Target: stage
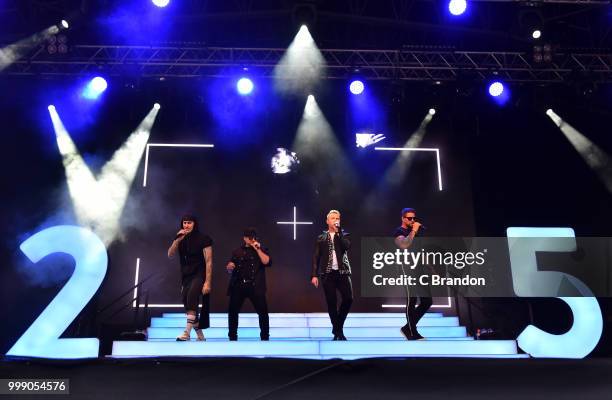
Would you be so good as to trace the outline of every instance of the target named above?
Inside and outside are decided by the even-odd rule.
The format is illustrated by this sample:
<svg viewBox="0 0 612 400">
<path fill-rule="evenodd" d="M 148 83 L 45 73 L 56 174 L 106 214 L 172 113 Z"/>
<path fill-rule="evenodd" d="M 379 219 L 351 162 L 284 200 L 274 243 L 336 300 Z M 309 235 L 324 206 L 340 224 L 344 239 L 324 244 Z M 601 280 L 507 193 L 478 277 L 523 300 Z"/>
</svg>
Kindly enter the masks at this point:
<svg viewBox="0 0 612 400">
<path fill-rule="evenodd" d="M 612 374 L 612 360 L 597 358 L 581 360 L 548 360 L 538 359 L 500 360 L 441 358 L 433 359 L 411 358 L 383 358 L 360 360 L 317 360 L 230 358 L 193 358 L 160 357 L 149 359 L 104 359 L 80 361 L 3 361 L 0 365 L 0 375 L 4 378 L 70 378 L 70 398 L 89 399 L 132 399 L 136 398 L 161 399 L 189 397 L 232 399 L 389 399 L 509 399 L 540 399 L 544 398 L 598 400 L 608 398 L 612 385 L 609 378 Z"/>
</svg>

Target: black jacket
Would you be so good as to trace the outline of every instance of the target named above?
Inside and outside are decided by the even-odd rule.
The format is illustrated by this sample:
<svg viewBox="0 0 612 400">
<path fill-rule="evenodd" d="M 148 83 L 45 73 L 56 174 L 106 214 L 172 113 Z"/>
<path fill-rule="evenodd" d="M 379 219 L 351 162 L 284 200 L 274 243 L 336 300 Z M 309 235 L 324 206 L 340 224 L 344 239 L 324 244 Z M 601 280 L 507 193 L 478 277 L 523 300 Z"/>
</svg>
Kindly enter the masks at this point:
<svg viewBox="0 0 612 400">
<path fill-rule="evenodd" d="M 243 245 L 233 251 L 230 261 L 234 263 L 236 267 L 232 272 L 228 289 L 228 295 L 230 295 L 232 288 L 236 285 L 249 286 L 253 286 L 256 292 L 265 293 L 266 287 L 265 269 L 272 266 L 272 257 L 267 264 L 263 264 L 260 259 L 256 251 L 250 246 Z M 263 246 L 261 249 L 266 255 L 270 256 L 269 250 Z"/>
<path fill-rule="evenodd" d="M 317 237 L 314 249 L 312 261 L 311 277 L 317 277 L 325 274 L 329 262 L 328 239 L 329 231 L 325 231 Z M 343 230 L 338 234 L 334 235 L 334 248 L 336 253 L 336 257 L 339 263 L 338 267 L 341 274 L 351 274 L 351 270 L 348 255 L 348 251 L 351 245 L 350 238 L 349 239 L 350 234 Z"/>
</svg>

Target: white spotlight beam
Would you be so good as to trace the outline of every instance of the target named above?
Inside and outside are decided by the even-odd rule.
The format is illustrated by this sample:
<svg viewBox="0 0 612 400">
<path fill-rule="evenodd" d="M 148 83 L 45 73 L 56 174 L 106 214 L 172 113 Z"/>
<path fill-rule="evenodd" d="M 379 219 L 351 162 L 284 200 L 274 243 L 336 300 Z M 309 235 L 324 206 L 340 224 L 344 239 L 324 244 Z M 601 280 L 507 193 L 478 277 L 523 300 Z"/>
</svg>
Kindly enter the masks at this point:
<svg viewBox="0 0 612 400">
<path fill-rule="evenodd" d="M 386 173 L 383 179 L 383 184 L 399 184 L 403 179 L 408 170 L 412 160 L 411 157 L 412 152 L 435 152 L 436 156 L 438 183 L 439 191 L 443 190 L 439 149 L 437 148 L 425 148 L 419 147 L 425 135 L 427 126 L 432 120 L 435 113 L 430 109 L 417 129 L 409 138 L 403 147 L 375 147 L 375 150 L 390 151 L 400 151 L 401 153 Z"/>
<path fill-rule="evenodd" d="M 65 171 L 69 191 L 73 204 L 74 209 L 78 222 L 82 225 L 91 227 L 89 222 L 95 217 L 89 213 L 96 211 L 93 206 L 97 201 L 103 195 L 100 191 L 95 178 L 83 159 L 62 122 L 55 108 L 50 106 L 49 111 L 56 136 L 56 140 Z"/>
<path fill-rule="evenodd" d="M 70 136 L 61 121 L 55 107 L 49 107 L 59 150 L 62 156 L 69 190 L 78 222 L 82 225 L 91 228 L 103 241 L 107 245 L 117 238 L 119 231 L 119 220 L 127 199 L 135 174 L 148 140 L 150 131 L 159 108 L 153 108 L 137 128 L 104 166 L 97 180 L 82 158 Z"/>
<path fill-rule="evenodd" d="M 273 74 L 275 82 L 275 87 L 282 92 L 301 94 L 306 93 L 312 89 L 319 81 L 322 77 L 325 66 L 325 60 L 306 26 L 302 26 L 292 42 L 278 63 L 274 68 Z"/>
<path fill-rule="evenodd" d="M 549 109 L 546 113 L 562 132 L 590 168 L 593 169 L 609 192 L 612 193 L 612 159 L 604 151 L 585 136 L 565 121 L 557 114 L 553 110 Z"/>
<path fill-rule="evenodd" d="M 57 26 L 53 25 L 42 31 L 24 39 L 0 49 L 0 71 L 1 71 L 22 57 L 33 47 L 55 34 L 59 32 L 59 28 Z"/>
</svg>

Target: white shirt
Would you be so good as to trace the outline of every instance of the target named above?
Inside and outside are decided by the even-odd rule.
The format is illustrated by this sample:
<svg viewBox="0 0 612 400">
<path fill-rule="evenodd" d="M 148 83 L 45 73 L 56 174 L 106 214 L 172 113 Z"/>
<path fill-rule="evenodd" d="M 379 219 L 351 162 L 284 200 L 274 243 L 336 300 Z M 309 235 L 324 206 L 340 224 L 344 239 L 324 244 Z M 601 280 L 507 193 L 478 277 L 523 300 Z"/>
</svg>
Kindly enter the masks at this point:
<svg viewBox="0 0 612 400">
<path fill-rule="evenodd" d="M 339 270 L 338 262 L 334 244 L 334 238 L 336 233 L 334 232 L 329 232 L 330 236 L 330 240 L 331 240 L 334 251 L 332 253 L 332 270 Z"/>
</svg>

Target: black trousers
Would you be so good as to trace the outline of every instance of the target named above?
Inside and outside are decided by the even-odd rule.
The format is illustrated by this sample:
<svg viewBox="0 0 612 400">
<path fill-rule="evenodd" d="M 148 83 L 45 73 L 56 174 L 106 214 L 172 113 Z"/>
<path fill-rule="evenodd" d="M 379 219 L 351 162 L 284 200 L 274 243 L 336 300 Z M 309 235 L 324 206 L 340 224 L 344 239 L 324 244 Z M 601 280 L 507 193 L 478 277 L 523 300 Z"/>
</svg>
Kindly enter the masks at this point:
<svg viewBox="0 0 612 400">
<path fill-rule="evenodd" d="M 195 311 L 197 315 L 199 301 L 202 300 L 202 307 L 199 314 L 199 318 L 196 317 L 199 322 L 198 328 L 205 329 L 210 327 L 210 320 L 209 316 L 210 312 L 210 295 L 203 295 L 202 291 L 204 279 L 200 274 L 183 277 L 181 291 L 182 301 L 186 312 L 189 311 Z"/>
<path fill-rule="evenodd" d="M 417 324 L 419 321 L 429 309 L 433 302 L 431 297 L 408 297 L 407 302 L 406 308 L 407 324 L 409 328 L 412 335 L 417 335 Z"/>
<path fill-rule="evenodd" d="M 349 275 L 343 275 L 336 271 L 333 271 L 328 274 L 321 275 L 322 284 L 324 291 L 331 323 L 333 328 L 333 335 L 343 333 L 343 326 L 353 301 L 353 296 L 352 283 Z M 340 292 L 341 300 L 339 310 L 337 306 L 337 296 L 336 292 Z"/>
<path fill-rule="evenodd" d="M 267 303 L 265 293 L 256 289 L 254 285 L 242 286 L 236 283 L 229 291 L 230 297 L 228 315 L 228 324 L 229 328 L 228 337 L 231 339 L 236 339 L 238 326 L 239 313 L 245 299 L 249 299 L 253 305 L 259 318 L 260 335 L 261 339 L 269 339 L 269 319 Z"/>
</svg>

